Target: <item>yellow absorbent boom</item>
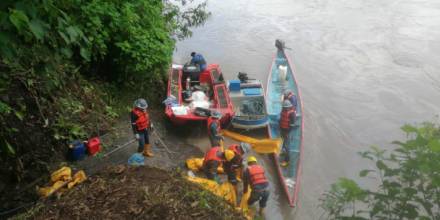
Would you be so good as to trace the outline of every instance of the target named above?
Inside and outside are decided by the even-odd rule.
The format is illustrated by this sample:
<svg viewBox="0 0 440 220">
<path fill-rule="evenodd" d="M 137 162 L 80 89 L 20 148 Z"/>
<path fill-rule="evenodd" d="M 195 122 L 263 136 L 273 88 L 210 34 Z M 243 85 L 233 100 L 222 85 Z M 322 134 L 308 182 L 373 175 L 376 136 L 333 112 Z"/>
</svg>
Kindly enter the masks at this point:
<svg viewBox="0 0 440 220">
<path fill-rule="evenodd" d="M 205 189 L 220 197 L 224 198 L 227 202 L 234 206 L 237 210 L 242 211 L 245 216 L 248 220 L 252 220 L 252 214 L 248 207 L 247 202 L 250 196 L 251 191 L 250 187 L 246 194 L 243 195 L 240 205 L 236 208 L 237 202 L 237 196 L 235 192 L 234 187 L 230 182 L 226 182 L 219 184 L 215 181 L 203 178 L 187 176 L 186 179 L 201 186 Z"/>
<path fill-rule="evenodd" d="M 254 151 L 258 153 L 268 154 L 270 153 L 274 153 L 278 154 L 279 153 L 282 142 L 282 138 L 272 139 L 258 139 L 247 136 L 227 130 L 222 130 L 223 135 L 238 141 L 243 142 L 249 143 Z"/>
<path fill-rule="evenodd" d="M 191 171 L 196 172 L 203 171 L 203 158 L 190 158 L 186 160 L 186 165 Z M 217 172 L 220 173 L 224 173 L 223 167 L 221 166 L 219 166 Z"/>
</svg>

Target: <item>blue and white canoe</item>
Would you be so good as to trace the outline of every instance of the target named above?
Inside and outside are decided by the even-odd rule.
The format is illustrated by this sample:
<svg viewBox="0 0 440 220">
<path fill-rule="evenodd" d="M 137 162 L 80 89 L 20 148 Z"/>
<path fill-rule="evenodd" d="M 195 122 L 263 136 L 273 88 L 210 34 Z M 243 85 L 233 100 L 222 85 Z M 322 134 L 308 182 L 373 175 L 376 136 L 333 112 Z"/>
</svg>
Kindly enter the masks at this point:
<svg viewBox="0 0 440 220">
<path fill-rule="evenodd" d="M 261 82 L 257 80 L 247 79 L 242 81 L 238 80 L 229 80 L 228 82 L 229 96 L 233 105 L 234 109 L 234 115 L 231 121 L 232 126 L 235 128 L 244 129 L 248 130 L 262 128 L 266 128 L 268 124 L 269 119 L 268 118 L 266 106 L 264 90 Z"/>
<path fill-rule="evenodd" d="M 271 158 L 274 162 L 279 178 L 282 187 L 288 200 L 288 202 L 291 207 L 295 207 L 297 203 L 298 197 L 301 170 L 303 147 L 303 140 L 304 120 L 302 116 L 303 110 L 303 105 L 301 96 L 296 79 L 295 78 L 291 63 L 284 50 L 284 43 L 278 40 L 277 39 L 276 45 L 278 49 L 274 57 L 272 65 L 268 76 L 266 96 L 268 115 L 269 113 L 269 120 L 268 133 L 271 138 L 279 138 L 280 134 L 279 121 L 282 108 L 282 102 L 284 91 L 289 90 L 293 91 L 297 97 L 296 122 L 295 121 L 296 126 L 290 135 L 290 144 L 288 152 L 290 157 L 290 162 L 287 167 L 280 167 L 280 155 L 275 154 L 271 154 Z"/>
</svg>

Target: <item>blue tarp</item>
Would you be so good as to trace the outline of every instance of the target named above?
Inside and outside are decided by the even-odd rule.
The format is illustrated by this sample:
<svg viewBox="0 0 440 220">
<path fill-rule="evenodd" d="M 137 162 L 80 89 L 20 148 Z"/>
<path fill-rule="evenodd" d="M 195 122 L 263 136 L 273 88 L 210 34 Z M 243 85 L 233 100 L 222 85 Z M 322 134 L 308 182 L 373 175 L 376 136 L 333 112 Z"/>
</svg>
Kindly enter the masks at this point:
<svg viewBox="0 0 440 220">
<path fill-rule="evenodd" d="M 130 165 L 137 166 L 144 165 L 144 161 L 145 157 L 140 153 L 134 153 L 128 160 L 128 164 Z"/>
</svg>

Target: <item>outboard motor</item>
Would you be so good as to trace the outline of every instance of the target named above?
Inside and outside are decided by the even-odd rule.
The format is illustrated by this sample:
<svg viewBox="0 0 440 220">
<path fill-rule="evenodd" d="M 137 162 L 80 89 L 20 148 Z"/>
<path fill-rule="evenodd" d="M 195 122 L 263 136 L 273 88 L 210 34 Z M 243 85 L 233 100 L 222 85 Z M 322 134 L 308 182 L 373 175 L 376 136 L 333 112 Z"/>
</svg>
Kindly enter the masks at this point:
<svg viewBox="0 0 440 220">
<path fill-rule="evenodd" d="M 276 46 L 278 50 L 283 50 L 287 47 L 285 47 L 285 42 L 279 39 L 276 39 L 275 43 L 275 47 Z"/>
<path fill-rule="evenodd" d="M 192 64 L 188 63 L 183 66 L 183 73 L 189 74 L 194 73 L 199 73 L 200 71 L 200 66 L 196 64 Z"/>
<path fill-rule="evenodd" d="M 200 69 L 200 65 L 188 63 L 184 65 L 182 71 L 182 82 L 184 82 L 189 76 L 191 83 L 191 85 L 200 83 L 199 82 L 199 77 L 201 72 Z M 189 90 L 191 89 L 185 85 L 186 88 L 184 89 Z"/>
<path fill-rule="evenodd" d="M 249 79 L 248 75 L 246 74 L 248 73 L 240 72 L 238 74 L 238 76 L 237 76 L 241 83 L 247 83 L 247 82 Z"/>
</svg>

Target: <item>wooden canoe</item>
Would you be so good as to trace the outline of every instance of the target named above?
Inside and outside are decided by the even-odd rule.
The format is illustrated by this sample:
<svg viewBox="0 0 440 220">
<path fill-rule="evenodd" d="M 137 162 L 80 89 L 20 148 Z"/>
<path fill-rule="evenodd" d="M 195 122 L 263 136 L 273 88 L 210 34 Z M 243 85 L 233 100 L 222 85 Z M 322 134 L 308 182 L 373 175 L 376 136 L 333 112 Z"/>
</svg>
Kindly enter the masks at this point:
<svg viewBox="0 0 440 220">
<path fill-rule="evenodd" d="M 268 133 L 271 138 L 279 138 L 280 136 L 279 120 L 282 107 L 282 98 L 285 90 L 292 90 L 297 97 L 297 115 L 295 124 L 297 125 L 290 135 L 290 144 L 289 148 L 290 162 L 287 167 L 281 167 L 279 155 L 275 154 L 270 155 L 275 165 L 281 186 L 287 198 L 288 202 L 291 207 L 295 207 L 298 199 L 298 194 L 300 186 L 301 169 L 303 149 L 303 132 L 304 128 L 303 109 L 303 105 L 299 88 L 295 78 L 292 64 L 286 54 L 283 47 L 276 47 L 278 48 L 273 60 L 270 70 L 267 83 L 266 95 L 267 107 L 270 120 L 268 128 Z M 284 69 L 287 65 L 287 71 L 285 75 L 281 72 L 279 66 L 282 65 Z"/>
</svg>

